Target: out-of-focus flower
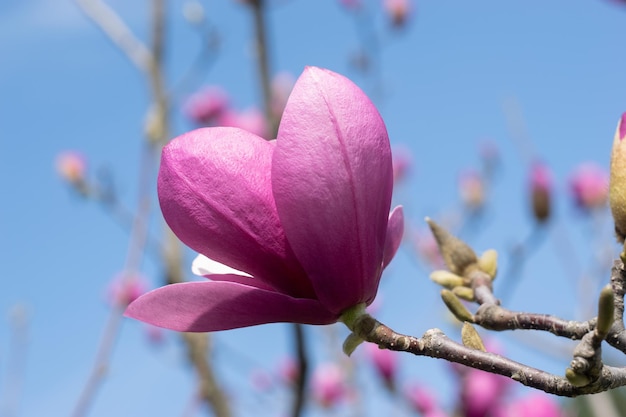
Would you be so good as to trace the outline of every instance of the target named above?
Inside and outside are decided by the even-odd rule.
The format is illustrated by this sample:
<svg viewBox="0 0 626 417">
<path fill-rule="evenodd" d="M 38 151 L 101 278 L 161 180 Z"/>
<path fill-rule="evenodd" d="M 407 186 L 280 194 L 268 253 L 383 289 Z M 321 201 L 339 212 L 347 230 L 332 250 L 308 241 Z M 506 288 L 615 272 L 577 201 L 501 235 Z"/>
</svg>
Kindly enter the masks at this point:
<svg viewBox="0 0 626 417">
<path fill-rule="evenodd" d="M 138 298 L 146 292 L 148 288 L 148 286 L 145 278 L 137 274 L 127 275 L 127 273 L 123 273 L 114 278 L 108 289 L 108 297 L 112 305 L 123 308 Z"/>
<path fill-rule="evenodd" d="M 445 264 L 437 243 L 432 233 L 429 229 L 424 229 L 420 230 L 415 230 L 412 234 L 412 239 L 415 250 L 420 258 L 427 263 L 434 269 L 439 269 L 443 268 Z"/>
<path fill-rule="evenodd" d="M 210 275 L 210 280 L 169 285 L 145 294 L 128 307 L 126 315 L 152 324 L 181 331 L 215 331 L 275 322 L 326 324 L 336 322 L 346 310 L 363 304 L 368 305 L 374 300 L 382 272 L 395 254 L 402 238 L 403 218 L 401 206 L 389 213 L 393 183 L 390 146 L 384 123 L 373 104 L 357 86 L 343 76 L 327 70 L 308 67 L 297 81 L 284 112 L 276 142 L 269 142 L 249 132 L 232 128 L 210 128 L 193 131 L 175 139 L 164 148 L 158 181 L 159 199 L 165 220 L 182 241 L 201 254 L 252 276 L 248 277 L 234 274 Z"/>
<path fill-rule="evenodd" d="M 411 167 L 412 163 L 412 159 L 409 151 L 405 148 L 395 148 L 393 154 L 392 163 L 393 169 L 393 173 L 394 185 L 405 179 Z"/>
<path fill-rule="evenodd" d="M 278 120 L 280 120 L 290 94 L 295 82 L 294 76 L 287 72 L 281 72 L 274 77 L 271 84 L 271 101 L 270 105 L 273 116 Z"/>
<path fill-rule="evenodd" d="M 434 415 L 439 409 L 438 402 L 435 394 L 426 386 L 422 384 L 412 384 L 407 387 L 404 392 L 404 396 L 413 410 L 422 415 Z"/>
<path fill-rule="evenodd" d="M 282 359 L 278 366 L 278 373 L 282 381 L 288 384 L 295 384 L 299 376 L 299 370 L 297 362 L 291 357 Z"/>
<path fill-rule="evenodd" d="M 366 346 L 366 352 L 376 371 L 383 381 L 384 385 L 391 391 L 395 391 L 395 381 L 398 361 L 397 352 L 386 349 L 380 349 L 376 344 L 368 343 Z"/>
<path fill-rule="evenodd" d="M 312 394 L 315 401 L 323 407 L 328 408 L 333 407 L 346 398 L 348 393 L 348 388 L 341 368 L 338 365 L 331 363 L 319 365 L 315 370 L 312 377 Z"/>
<path fill-rule="evenodd" d="M 383 0 L 383 8 L 389 17 L 391 23 L 394 27 L 399 28 L 404 27 L 407 22 L 412 10 L 411 0 Z"/>
<path fill-rule="evenodd" d="M 259 109 L 255 108 L 249 108 L 249 109 L 242 111 L 229 110 L 222 113 L 216 121 L 216 126 L 233 127 L 240 128 L 260 137 L 268 139 L 273 139 L 268 137 L 268 125 L 266 119 Z"/>
<path fill-rule="evenodd" d="M 272 376 L 265 370 L 261 369 L 256 369 L 251 372 L 250 379 L 253 388 L 256 390 L 261 392 L 270 390 L 273 386 Z"/>
<path fill-rule="evenodd" d="M 362 0 L 339 0 L 340 5 L 347 9 L 351 11 L 359 10 L 362 6 Z"/>
<path fill-rule="evenodd" d="M 151 325 L 147 324 L 145 327 L 145 332 L 149 342 L 153 345 L 157 346 L 163 343 L 164 339 L 164 329 Z"/>
<path fill-rule="evenodd" d="M 459 191 L 462 202 L 470 211 L 478 211 L 483 207 L 485 198 L 484 182 L 480 173 L 474 170 L 465 170 L 459 176 Z"/>
<path fill-rule="evenodd" d="M 626 235 L 626 139 L 626 113 L 623 113 L 617 127 L 614 138 L 611 157 L 610 184 L 609 200 L 612 213 L 615 223 L 615 231 L 622 243 Z"/>
<path fill-rule="evenodd" d="M 536 220 L 540 222 L 544 222 L 549 218 L 551 211 L 552 176 L 551 172 L 546 165 L 540 162 L 536 162 L 531 166 L 530 181 L 530 190 L 531 196 L 532 212 Z"/>
<path fill-rule="evenodd" d="M 509 379 L 502 376 L 474 369 L 470 369 L 465 376 L 462 385 L 462 399 L 465 416 L 470 417 L 484 417 L 488 415 L 488 411 L 499 404 L 510 383 Z"/>
<path fill-rule="evenodd" d="M 208 86 L 189 97 L 183 107 L 184 114 L 196 124 L 206 126 L 213 126 L 219 124 L 220 119 L 229 108 L 229 96 L 221 87 L 215 86 Z"/>
<path fill-rule="evenodd" d="M 86 166 L 86 160 L 83 155 L 75 151 L 66 151 L 59 154 L 56 159 L 56 169 L 62 178 L 72 184 L 78 184 L 83 182 L 85 178 Z"/>
<path fill-rule="evenodd" d="M 569 182 L 569 187 L 576 206 L 584 210 L 590 210 L 605 206 L 607 202 L 608 198 L 609 175 L 607 171 L 598 165 L 593 163 L 584 163 L 577 167 L 571 176 Z"/>
<path fill-rule="evenodd" d="M 559 406 L 556 400 L 552 397 L 544 393 L 534 392 L 522 398 L 507 402 L 507 404 L 496 408 L 494 414 L 495 417 L 564 417 L 566 414 Z"/>
</svg>

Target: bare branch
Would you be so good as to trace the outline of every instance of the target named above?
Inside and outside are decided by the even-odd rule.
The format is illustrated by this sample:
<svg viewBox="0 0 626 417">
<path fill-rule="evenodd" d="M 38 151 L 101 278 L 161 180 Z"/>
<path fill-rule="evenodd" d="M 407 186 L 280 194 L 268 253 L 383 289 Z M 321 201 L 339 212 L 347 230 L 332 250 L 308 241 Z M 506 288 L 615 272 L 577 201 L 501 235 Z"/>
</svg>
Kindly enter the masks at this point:
<svg viewBox="0 0 626 417">
<path fill-rule="evenodd" d="M 78 6 L 108 37 L 128 58 L 135 66 L 143 72 L 149 71 L 152 56 L 149 50 L 140 40 L 136 38 L 132 32 L 115 11 L 105 3 L 99 0 L 75 0 Z"/>
</svg>

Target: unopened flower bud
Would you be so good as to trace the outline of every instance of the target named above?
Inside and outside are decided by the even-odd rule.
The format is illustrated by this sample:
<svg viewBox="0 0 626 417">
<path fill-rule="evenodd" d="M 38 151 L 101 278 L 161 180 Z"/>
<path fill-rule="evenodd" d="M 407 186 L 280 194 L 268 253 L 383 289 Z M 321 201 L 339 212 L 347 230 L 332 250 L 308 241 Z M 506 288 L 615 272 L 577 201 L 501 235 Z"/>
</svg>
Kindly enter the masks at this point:
<svg viewBox="0 0 626 417">
<path fill-rule="evenodd" d="M 605 206 L 608 199 L 609 176 L 605 169 L 593 163 L 585 163 L 578 166 L 570 178 L 569 187 L 576 206 L 586 212 Z"/>
<path fill-rule="evenodd" d="M 611 156 L 610 186 L 609 197 L 611 209 L 615 223 L 615 230 L 620 242 L 623 242 L 626 235 L 626 140 L 626 113 L 623 113 L 616 129 Z"/>
<path fill-rule="evenodd" d="M 474 292 L 471 288 L 467 287 L 456 287 L 452 289 L 452 291 L 458 297 L 467 301 L 474 301 Z"/>
<path fill-rule="evenodd" d="M 469 170 L 462 173 L 459 177 L 459 191 L 462 202 L 468 209 L 475 212 L 480 210 L 483 207 L 485 199 L 485 189 L 483 179 L 479 172 L 473 170 Z"/>
<path fill-rule="evenodd" d="M 443 270 L 435 270 L 430 275 L 430 279 L 434 282 L 442 286 L 450 289 L 454 288 L 458 286 L 464 286 L 465 282 L 464 278 L 453 273 L 449 271 Z"/>
<path fill-rule="evenodd" d="M 65 180 L 73 184 L 81 183 L 84 179 L 86 168 L 86 162 L 84 156 L 75 151 L 67 151 L 58 155 L 56 159 L 56 168 L 61 177 Z"/>
<path fill-rule="evenodd" d="M 531 174 L 530 183 L 531 193 L 532 211 L 536 221 L 543 222 L 549 218 L 551 210 L 551 199 L 552 181 L 551 174 L 547 166 L 542 163 L 536 162 L 531 169 Z"/>
<path fill-rule="evenodd" d="M 467 321 L 463 324 L 461 333 L 462 341 L 463 345 L 470 348 L 486 352 L 486 349 L 482 340 L 480 336 L 474 327 Z"/>
<path fill-rule="evenodd" d="M 565 375 L 567 379 L 573 386 L 578 387 L 582 387 L 587 385 L 592 381 L 588 376 L 575 372 L 572 368 L 567 368 Z"/>
<path fill-rule="evenodd" d="M 468 266 L 476 264 L 477 258 L 473 250 L 464 242 L 451 234 L 428 217 L 426 219 L 437 242 L 441 253 L 447 266 L 451 272 L 462 275 Z"/>
<path fill-rule="evenodd" d="M 403 27 L 406 23 L 410 14 L 411 8 L 410 0 L 385 0 L 383 4 L 385 10 L 389 17 L 391 21 L 392 26 L 399 28 Z"/>
<path fill-rule="evenodd" d="M 480 256 L 478 260 L 478 265 L 479 269 L 489 275 L 492 280 L 495 278 L 497 271 L 497 255 L 498 257 L 497 251 L 493 249 L 489 249 Z"/>
<path fill-rule="evenodd" d="M 445 289 L 441 291 L 441 297 L 445 304 L 453 315 L 458 319 L 463 322 L 474 322 L 474 317 L 464 305 L 461 301 L 452 291 Z"/>
<path fill-rule="evenodd" d="M 614 294 L 611 285 L 607 284 L 601 291 L 598 304 L 598 314 L 596 328 L 596 333 L 601 339 L 605 338 L 613 324 L 614 320 Z"/>
</svg>

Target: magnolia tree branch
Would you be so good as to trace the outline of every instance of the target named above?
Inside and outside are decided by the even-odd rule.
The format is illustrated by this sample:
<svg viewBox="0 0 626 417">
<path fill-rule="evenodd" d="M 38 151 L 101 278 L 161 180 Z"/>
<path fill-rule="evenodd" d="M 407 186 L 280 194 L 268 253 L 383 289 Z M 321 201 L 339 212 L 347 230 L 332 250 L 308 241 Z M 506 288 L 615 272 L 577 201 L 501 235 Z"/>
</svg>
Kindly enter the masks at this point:
<svg viewBox="0 0 626 417">
<path fill-rule="evenodd" d="M 135 66 L 143 72 L 147 72 L 149 68 L 152 57 L 150 52 L 144 44 L 134 36 L 132 32 L 116 12 L 105 3 L 99 0 L 75 0 L 78 6 L 107 36 L 127 57 Z"/>
<path fill-rule="evenodd" d="M 109 38 L 147 78 L 153 95 L 154 104 L 147 117 L 145 131 L 151 149 L 160 149 L 169 139 L 169 105 L 163 76 L 165 37 L 165 4 L 163 0 L 153 0 L 151 14 L 151 46 L 147 46 L 134 36 L 132 32 L 114 10 L 99 0 L 75 0 L 78 6 Z M 216 381 L 212 367 L 207 356 L 209 343 L 207 334 L 189 334 L 183 333 L 182 338 L 185 343 L 190 361 L 194 365 L 199 377 L 201 398 L 209 404 L 217 417 L 230 417 L 231 413 L 225 397 Z M 181 249 L 178 240 L 166 226 L 163 253 L 163 259 L 166 278 L 168 283 L 183 282 Z M 98 359 L 92 378 L 76 408 L 74 415 L 82 415 L 105 369 Z M 112 345 L 114 331 L 118 326 L 122 311 L 114 311 L 105 338 L 105 342 L 98 357 L 107 357 Z"/>
<path fill-rule="evenodd" d="M 495 251 L 488 251 L 478 257 L 469 246 L 427 218 L 439 246 L 440 251 L 449 271 L 434 271 L 430 279 L 447 288 L 442 291 L 442 299 L 451 312 L 468 327 L 473 323 L 490 330 L 536 330 L 549 332 L 557 336 L 580 341 L 573 351 L 570 367 L 565 370 L 565 377 L 554 375 L 485 351 L 478 335 L 474 330 L 470 332 L 472 336 L 463 338 L 463 346 L 446 337 L 439 329 L 428 330 L 421 339 L 399 334 L 364 313 L 345 322 L 353 332 L 349 340 L 367 340 L 385 348 L 444 359 L 493 373 L 507 376 L 528 386 L 561 396 L 574 396 L 601 392 L 626 385 L 626 368 L 609 367 L 603 364 L 601 347 L 603 340 L 626 354 L 626 342 L 623 318 L 626 283 L 626 273 L 624 265 L 625 253 L 621 255 L 612 268 L 611 281 L 600 293 L 597 317 L 583 322 L 566 320 L 550 315 L 510 311 L 503 307 L 493 293 L 492 283 L 497 271 L 497 259 Z M 476 303 L 479 307 L 474 314 L 470 312 L 460 298 Z"/>
<path fill-rule="evenodd" d="M 582 387 L 576 387 L 565 378 L 531 367 L 496 354 L 467 347 L 450 339 L 439 329 L 428 330 L 421 338 L 400 334 L 366 314 L 356 319 L 352 331 L 364 340 L 375 343 L 381 347 L 396 351 L 405 351 L 420 356 L 426 356 L 443 359 L 492 373 L 509 377 L 527 386 L 557 395 L 570 397 L 601 392 L 626 385 L 626 369 L 604 366 L 597 380 L 590 384 Z"/>
</svg>

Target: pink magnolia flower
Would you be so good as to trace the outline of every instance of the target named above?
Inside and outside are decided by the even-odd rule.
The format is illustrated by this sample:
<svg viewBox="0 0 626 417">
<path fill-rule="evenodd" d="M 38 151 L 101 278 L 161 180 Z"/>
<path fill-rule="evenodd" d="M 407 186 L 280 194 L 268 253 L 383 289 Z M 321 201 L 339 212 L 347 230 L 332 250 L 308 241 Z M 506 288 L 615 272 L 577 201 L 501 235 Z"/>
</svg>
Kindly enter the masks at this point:
<svg viewBox="0 0 626 417">
<path fill-rule="evenodd" d="M 312 378 L 312 394 L 314 399 L 322 406 L 326 408 L 334 406 L 342 400 L 348 395 L 348 388 L 341 368 L 335 364 L 330 363 L 321 365 L 314 371 Z"/>
<path fill-rule="evenodd" d="M 165 220 L 182 241 L 201 254 L 250 275 L 215 274 L 205 281 L 169 285 L 145 294 L 128 307 L 126 315 L 159 326 L 181 331 L 215 331 L 276 322 L 294 322 L 308 324 L 328 324 L 338 321 L 345 310 L 361 304 L 368 305 L 374 300 L 383 268 L 390 262 L 400 243 L 403 226 L 403 212 L 399 206 L 389 215 L 392 186 L 391 152 L 385 126 L 373 104 L 357 86 L 343 76 L 324 69 L 308 67 L 297 81 L 285 109 L 276 141 L 266 141 L 251 133 L 235 128 L 205 128 L 181 135 L 164 148 L 158 181 L 159 200 Z"/>
<path fill-rule="evenodd" d="M 601 167 L 592 163 L 585 163 L 577 167 L 570 178 L 569 184 L 571 193 L 574 199 L 576 206 L 582 209 L 587 210 L 605 206 L 608 199 L 609 173 Z"/>
<path fill-rule="evenodd" d="M 187 117 L 199 125 L 215 125 L 217 120 L 229 107 L 229 99 L 228 95 L 221 87 L 213 86 L 208 86 L 194 94 L 187 100 L 183 107 L 183 111 Z"/>
</svg>

